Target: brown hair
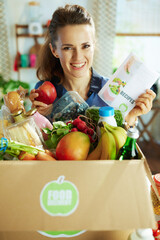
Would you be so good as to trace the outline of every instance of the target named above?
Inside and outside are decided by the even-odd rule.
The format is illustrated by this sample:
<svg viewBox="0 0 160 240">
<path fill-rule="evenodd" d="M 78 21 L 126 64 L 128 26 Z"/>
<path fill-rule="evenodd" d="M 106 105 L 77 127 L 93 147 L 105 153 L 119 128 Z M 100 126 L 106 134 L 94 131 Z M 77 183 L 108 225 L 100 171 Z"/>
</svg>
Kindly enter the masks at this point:
<svg viewBox="0 0 160 240">
<path fill-rule="evenodd" d="M 55 43 L 57 39 L 57 32 L 60 27 L 64 27 L 67 25 L 88 24 L 94 27 L 94 23 L 92 18 L 88 12 L 82 6 L 76 5 L 66 5 L 64 8 L 60 7 L 53 13 L 51 21 L 46 33 L 45 38 L 45 42 L 41 49 L 39 53 L 37 64 L 37 77 L 41 80 L 51 80 L 51 79 L 54 75 L 59 77 L 59 78 L 63 77 L 63 70 L 61 66 L 60 62 L 58 58 L 54 57 L 49 47 L 49 43 L 51 43 L 53 48 L 57 48 Z"/>
</svg>

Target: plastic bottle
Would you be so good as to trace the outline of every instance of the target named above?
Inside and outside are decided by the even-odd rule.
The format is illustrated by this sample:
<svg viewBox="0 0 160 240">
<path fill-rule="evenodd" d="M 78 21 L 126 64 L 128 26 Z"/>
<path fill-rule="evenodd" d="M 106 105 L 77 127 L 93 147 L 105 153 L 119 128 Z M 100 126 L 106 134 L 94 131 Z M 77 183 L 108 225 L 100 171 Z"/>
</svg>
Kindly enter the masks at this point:
<svg viewBox="0 0 160 240">
<path fill-rule="evenodd" d="M 119 150 L 118 159 L 118 160 L 123 161 L 121 160 L 137 159 L 139 158 L 138 153 L 136 146 L 136 141 L 139 136 L 139 132 L 137 128 L 133 127 L 135 128 L 129 128 L 127 132 L 127 139 L 123 147 Z"/>
<path fill-rule="evenodd" d="M 152 234 L 152 229 L 148 228 L 146 229 L 138 229 L 134 232 L 129 235 L 128 240 L 154 240 L 153 233 Z"/>
<path fill-rule="evenodd" d="M 113 126 L 117 126 L 116 119 L 115 121 L 114 114 L 114 108 L 113 108 L 109 106 L 107 106 L 99 108 L 99 118 L 98 125 L 101 122 L 106 122 L 111 125 Z M 100 129 L 97 125 L 97 134 L 99 138 L 101 134 L 100 132 Z"/>
<path fill-rule="evenodd" d="M 115 121 L 114 114 L 114 108 L 113 108 L 109 106 L 107 106 L 99 108 L 99 117 L 100 117 L 98 122 L 102 122 L 102 121 L 106 122 L 111 125 L 113 126 L 117 126 L 116 119 Z"/>
</svg>

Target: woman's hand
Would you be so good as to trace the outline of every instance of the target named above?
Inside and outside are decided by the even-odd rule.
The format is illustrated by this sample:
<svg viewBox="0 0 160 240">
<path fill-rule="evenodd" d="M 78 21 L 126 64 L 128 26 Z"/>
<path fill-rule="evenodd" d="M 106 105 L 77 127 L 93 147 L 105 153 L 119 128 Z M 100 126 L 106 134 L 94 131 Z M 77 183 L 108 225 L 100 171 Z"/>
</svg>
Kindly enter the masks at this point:
<svg viewBox="0 0 160 240">
<path fill-rule="evenodd" d="M 136 101 L 135 102 L 136 105 L 135 106 L 129 113 L 126 117 L 125 120 L 128 124 L 128 125 L 132 126 L 134 125 L 137 118 L 139 116 L 147 113 L 151 110 L 153 101 L 155 99 L 156 95 L 152 90 L 148 89 L 147 88 L 146 93 L 140 95 Z"/>
<path fill-rule="evenodd" d="M 36 101 L 36 97 L 37 98 L 39 94 L 35 92 L 37 90 L 33 89 L 32 89 L 30 93 L 29 98 L 31 100 L 32 104 L 32 108 L 37 108 L 38 112 L 43 115 L 45 116 L 49 115 L 52 111 L 53 105 L 51 104 L 48 105 L 42 102 L 38 101 Z"/>
</svg>

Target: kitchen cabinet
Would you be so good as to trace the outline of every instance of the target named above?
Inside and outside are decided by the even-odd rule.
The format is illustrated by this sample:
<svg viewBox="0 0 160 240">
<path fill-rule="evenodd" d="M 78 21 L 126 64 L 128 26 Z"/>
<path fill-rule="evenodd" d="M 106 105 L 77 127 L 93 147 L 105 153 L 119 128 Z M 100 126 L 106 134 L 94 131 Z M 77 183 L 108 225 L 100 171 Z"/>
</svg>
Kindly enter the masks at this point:
<svg viewBox="0 0 160 240">
<path fill-rule="evenodd" d="M 16 48 L 17 54 L 16 58 L 17 64 L 18 77 L 19 81 L 21 78 L 21 74 L 20 74 L 22 69 L 28 70 L 32 68 L 34 67 L 32 67 L 28 64 L 29 65 L 25 67 L 23 66 L 22 68 L 20 61 L 20 57 L 18 53 L 20 53 L 21 55 L 20 48 L 20 39 L 25 38 L 29 38 L 27 39 L 31 38 L 34 39 L 35 43 L 36 47 L 37 46 L 41 44 L 38 44 L 38 39 L 40 38 L 44 38 L 46 29 L 47 29 L 47 25 L 43 24 L 42 27 L 43 31 L 42 34 L 29 34 L 28 30 L 29 26 L 30 25 L 23 25 L 17 24 L 15 25 L 16 39 Z M 29 55 L 29 52 L 26 54 Z M 36 45 L 37 42 L 38 45 Z"/>
</svg>

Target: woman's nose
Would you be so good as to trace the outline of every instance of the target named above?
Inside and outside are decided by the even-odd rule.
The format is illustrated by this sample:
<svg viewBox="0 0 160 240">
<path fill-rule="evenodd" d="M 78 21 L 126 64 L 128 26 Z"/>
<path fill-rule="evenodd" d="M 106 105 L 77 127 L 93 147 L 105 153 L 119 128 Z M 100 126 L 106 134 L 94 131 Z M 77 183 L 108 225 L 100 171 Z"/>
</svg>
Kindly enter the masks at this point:
<svg viewBox="0 0 160 240">
<path fill-rule="evenodd" d="M 75 49 L 73 54 L 73 58 L 77 60 L 81 60 L 82 58 L 82 50 L 80 49 Z"/>
</svg>

